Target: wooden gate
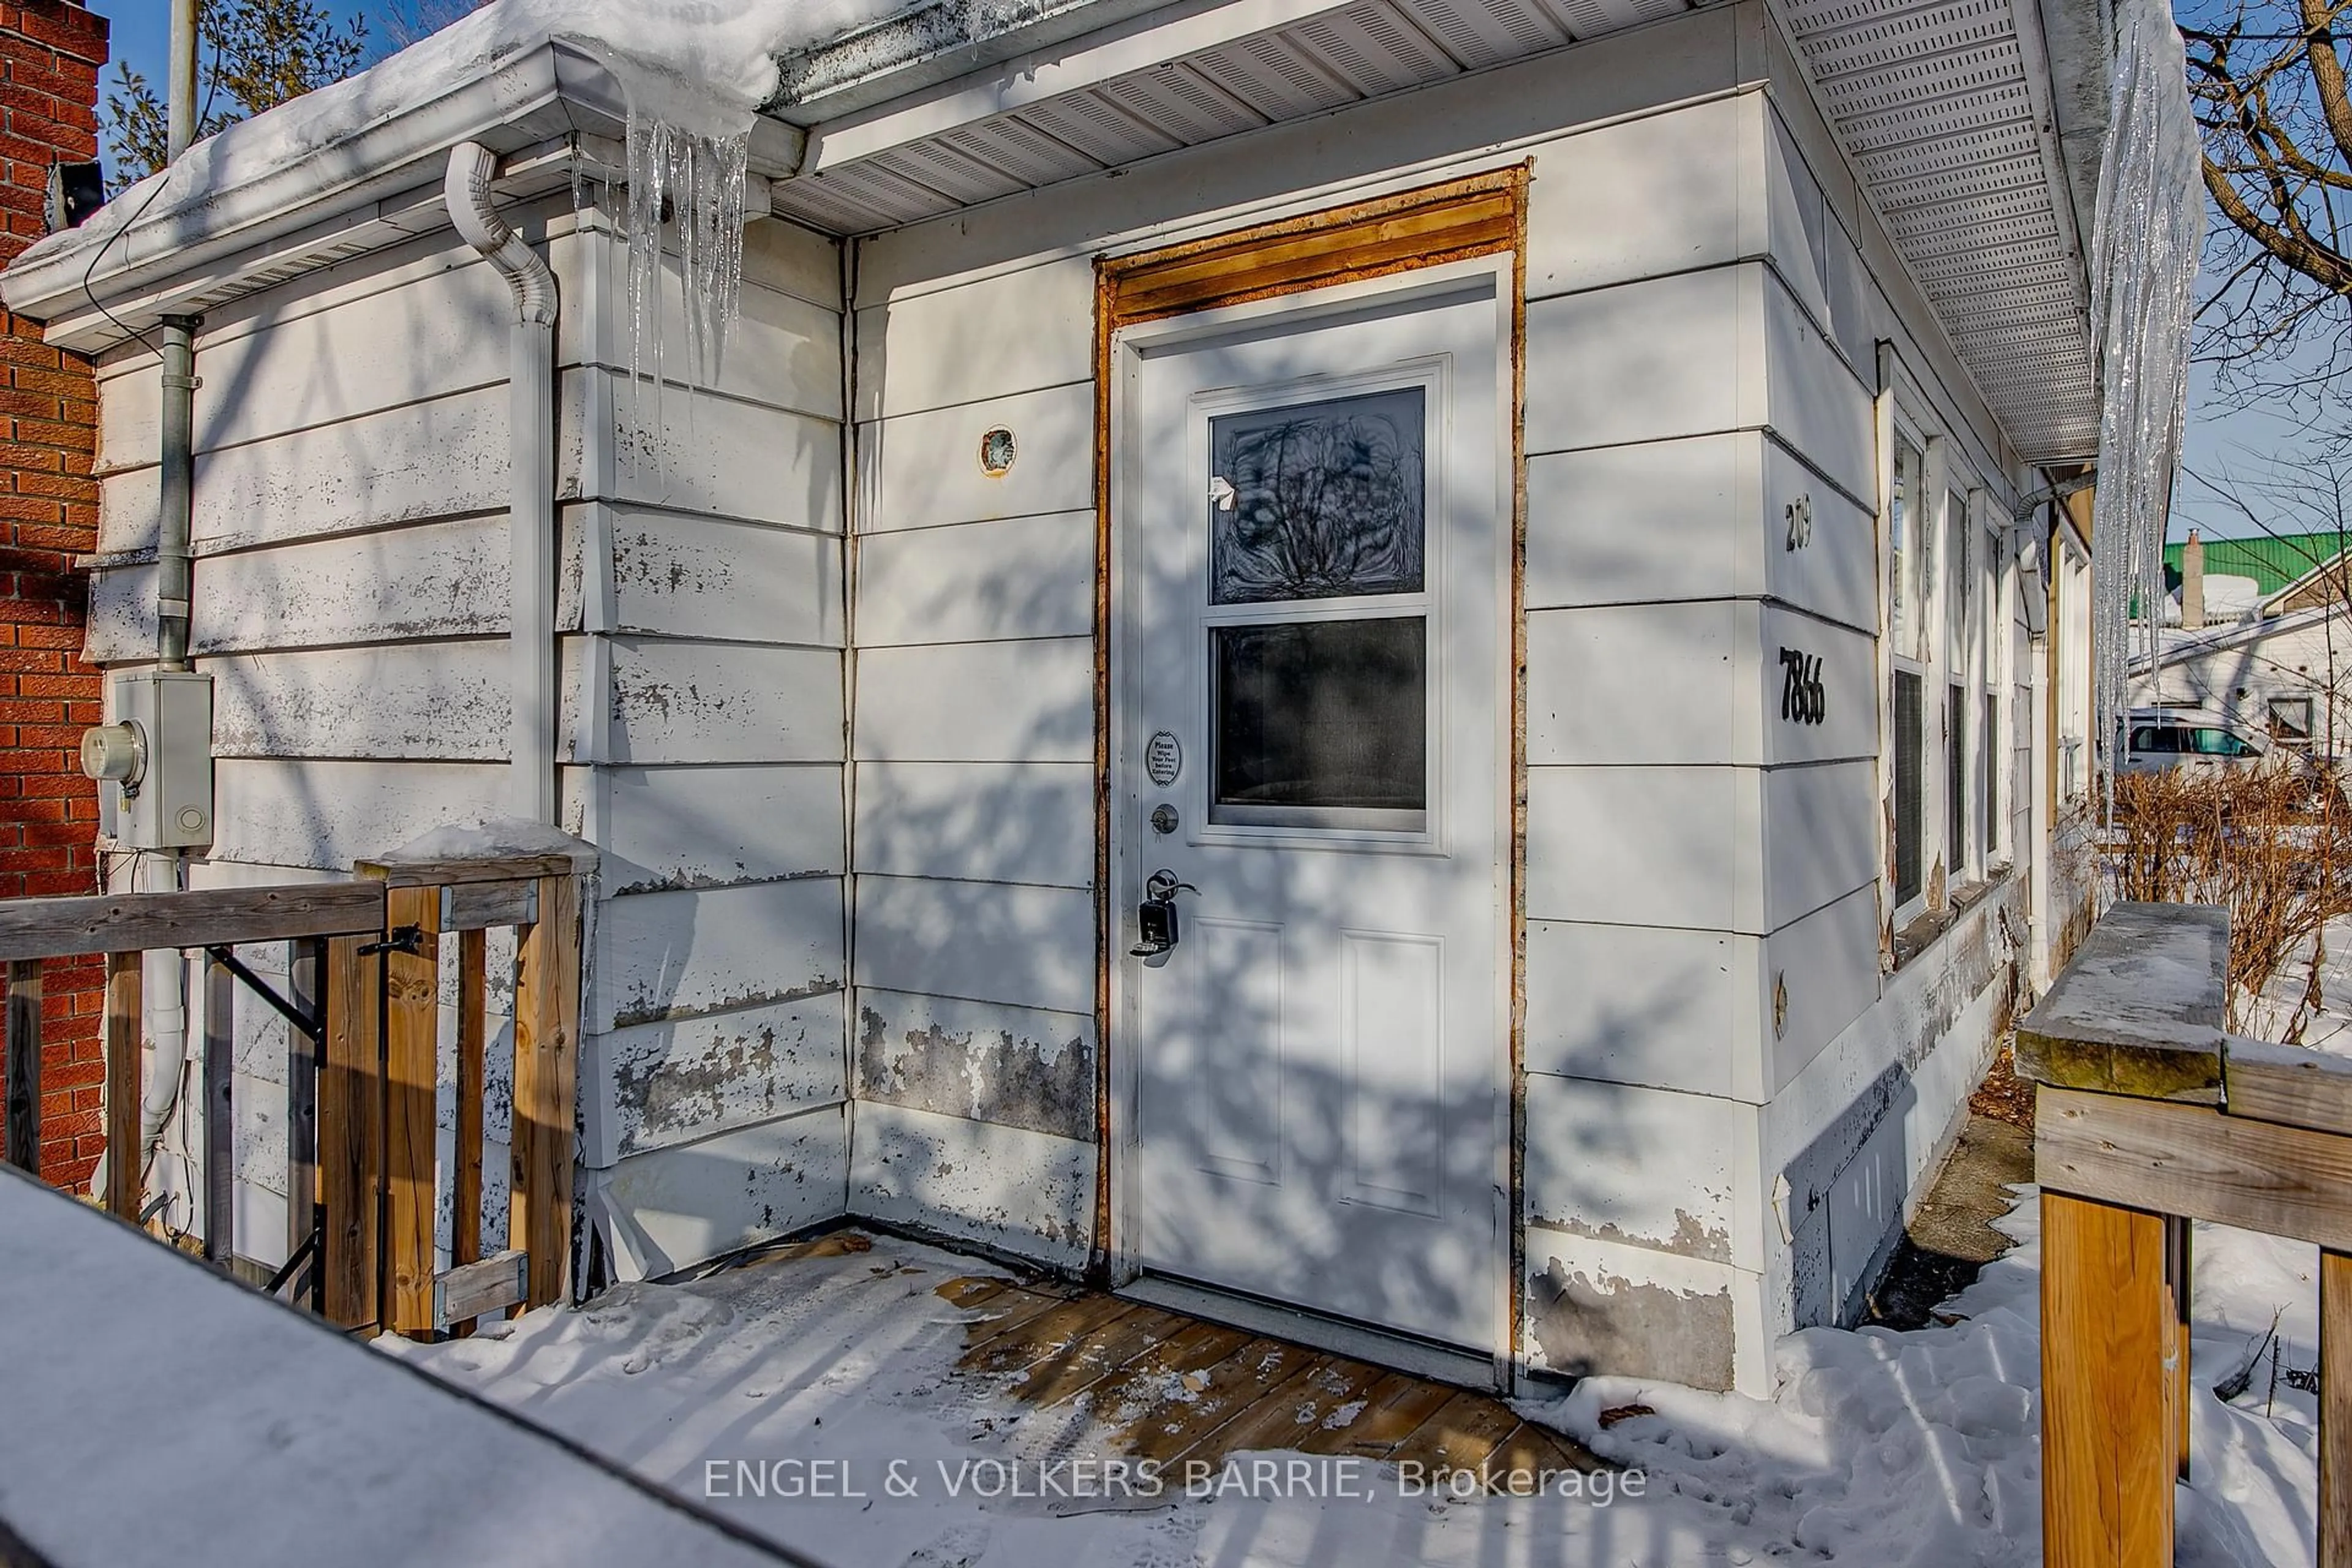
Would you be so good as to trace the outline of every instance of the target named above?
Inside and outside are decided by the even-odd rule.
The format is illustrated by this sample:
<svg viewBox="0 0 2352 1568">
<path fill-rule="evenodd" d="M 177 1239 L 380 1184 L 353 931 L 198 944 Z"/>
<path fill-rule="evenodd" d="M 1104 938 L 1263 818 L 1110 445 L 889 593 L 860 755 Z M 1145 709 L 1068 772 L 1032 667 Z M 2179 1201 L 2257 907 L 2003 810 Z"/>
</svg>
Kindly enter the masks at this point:
<svg viewBox="0 0 2352 1568">
<path fill-rule="evenodd" d="M 237 996 L 275 1011 L 288 1023 L 288 1261 L 268 1286 L 351 1330 L 431 1337 L 492 1311 L 568 1298 L 579 999 L 581 882 L 590 867 L 586 854 L 361 862 L 352 879 L 320 884 L 0 900 L 0 962 L 5 962 L 5 1158 L 33 1171 L 40 1142 L 40 984 L 43 962 L 91 952 L 106 954 L 106 1208 L 134 1225 L 151 1218 L 142 1182 L 142 961 L 147 950 L 173 950 L 203 959 L 198 1056 L 205 1175 L 200 1229 L 205 1255 L 227 1268 L 236 1266 L 234 1055 Z M 510 1199 L 504 1247 L 484 1257 L 482 1226 L 488 930 L 500 925 L 517 930 Z M 436 1126 L 442 963 L 450 959 L 457 990 L 454 1158 L 441 1169 Z M 289 995 L 240 960 L 238 945 L 289 942 Z M 453 1205 L 447 1268 L 436 1268 L 435 1215 L 445 1188 Z"/>
</svg>

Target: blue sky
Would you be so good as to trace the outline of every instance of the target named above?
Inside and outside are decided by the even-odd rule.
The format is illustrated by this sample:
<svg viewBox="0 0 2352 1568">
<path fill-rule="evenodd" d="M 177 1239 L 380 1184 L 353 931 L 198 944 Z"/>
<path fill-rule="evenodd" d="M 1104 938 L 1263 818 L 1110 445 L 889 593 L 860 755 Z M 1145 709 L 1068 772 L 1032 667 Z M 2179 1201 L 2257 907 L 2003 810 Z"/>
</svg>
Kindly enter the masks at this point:
<svg viewBox="0 0 2352 1568">
<path fill-rule="evenodd" d="M 2216 406 L 2209 395 L 2210 376 L 2200 369 L 2193 374 L 2189 425 L 2184 437 L 2184 460 L 2189 466 L 2210 471 L 2221 466 L 2257 467 L 2261 458 L 2292 444 L 2294 433 L 2281 422 L 2255 411 L 2228 411 Z M 93 8 L 110 18 L 114 58 L 145 73 L 161 92 L 168 47 L 170 0 L 98 0 Z M 2198 487 L 2184 479 L 2175 500 L 2172 534 L 2181 538 L 2194 522 L 2210 537 L 2245 533 L 2248 526 L 2198 492 Z M 364 9 L 348 0 L 326 0 L 327 8 L 341 20 Z"/>
<path fill-rule="evenodd" d="M 110 20 L 112 58 L 146 75 L 160 95 L 163 89 L 169 33 L 170 0 L 90 0 L 90 8 Z M 346 0 L 325 0 L 325 8 L 341 21 L 365 9 Z M 110 83 L 114 74 L 110 66 L 106 75 Z"/>
</svg>

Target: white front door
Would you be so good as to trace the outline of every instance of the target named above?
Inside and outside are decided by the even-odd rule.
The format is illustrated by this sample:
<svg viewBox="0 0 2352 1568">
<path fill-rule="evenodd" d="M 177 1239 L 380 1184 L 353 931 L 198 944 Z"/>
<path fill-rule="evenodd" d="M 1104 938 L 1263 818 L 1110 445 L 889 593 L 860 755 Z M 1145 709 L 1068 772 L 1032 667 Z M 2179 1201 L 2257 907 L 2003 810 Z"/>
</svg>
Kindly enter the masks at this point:
<svg viewBox="0 0 2352 1568">
<path fill-rule="evenodd" d="M 1116 801 L 1123 1009 L 1116 1048 L 1130 1052 L 1135 1111 L 1127 1252 L 1140 1268 L 1488 1353 L 1502 1335 L 1505 952 L 1508 510 L 1498 419 L 1498 312 L 1491 271 L 1436 296 L 1368 300 L 1349 312 L 1261 311 L 1213 336 L 1164 327 L 1125 353 L 1116 556 L 1121 588 Z M 1139 910 L 1154 871 L 1177 880 L 1175 946 L 1149 958 L 1128 954 L 1148 938 Z"/>
</svg>

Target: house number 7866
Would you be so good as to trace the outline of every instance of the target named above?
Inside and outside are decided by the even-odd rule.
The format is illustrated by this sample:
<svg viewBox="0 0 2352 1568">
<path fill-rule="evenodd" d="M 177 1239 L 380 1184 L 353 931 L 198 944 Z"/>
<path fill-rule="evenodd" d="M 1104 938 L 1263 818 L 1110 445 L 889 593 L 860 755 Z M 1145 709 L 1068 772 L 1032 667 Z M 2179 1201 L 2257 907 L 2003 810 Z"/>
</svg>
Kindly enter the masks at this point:
<svg viewBox="0 0 2352 1568">
<path fill-rule="evenodd" d="M 1783 647 L 1778 651 L 1784 672 L 1780 713 L 1784 721 L 1817 725 L 1824 721 L 1826 710 L 1825 692 L 1821 674 L 1822 661 L 1821 656 L 1806 654 L 1801 650 Z"/>
</svg>

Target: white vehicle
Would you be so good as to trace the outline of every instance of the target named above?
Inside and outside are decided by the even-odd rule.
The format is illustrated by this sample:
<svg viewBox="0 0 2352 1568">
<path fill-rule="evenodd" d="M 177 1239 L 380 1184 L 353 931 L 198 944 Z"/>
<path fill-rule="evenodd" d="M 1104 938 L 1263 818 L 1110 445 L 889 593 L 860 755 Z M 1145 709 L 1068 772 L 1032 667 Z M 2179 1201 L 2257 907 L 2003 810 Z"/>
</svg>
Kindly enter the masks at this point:
<svg viewBox="0 0 2352 1568">
<path fill-rule="evenodd" d="M 2126 719 L 2120 753 L 2122 773 L 2156 772 L 2190 764 L 2231 767 L 2258 765 L 2270 751 L 2268 741 L 2215 716 L 2173 710 L 2134 710 Z"/>
</svg>

